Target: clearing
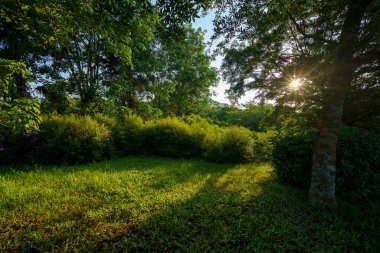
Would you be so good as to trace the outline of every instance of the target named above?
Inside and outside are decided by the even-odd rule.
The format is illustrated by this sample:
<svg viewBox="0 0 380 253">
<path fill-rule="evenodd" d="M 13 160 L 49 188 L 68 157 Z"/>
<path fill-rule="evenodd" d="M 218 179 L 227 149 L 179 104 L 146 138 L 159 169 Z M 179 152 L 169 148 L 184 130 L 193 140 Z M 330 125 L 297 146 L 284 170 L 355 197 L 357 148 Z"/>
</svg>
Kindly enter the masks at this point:
<svg viewBox="0 0 380 253">
<path fill-rule="evenodd" d="M 128 157 L 94 164 L 71 166 L 39 166 L 19 168 L 0 168 L 0 252 L 16 251 L 97 252 L 143 252 L 150 251 L 170 252 L 174 251 L 201 252 L 373 252 L 379 249 L 379 203 L 368 203 L 363 207 L 354 207 L 345 202 L 340 202 L 340 209 L 335 212 L 317 211 L 308 206 L 306 193 L 288 186 L 275 182 L 270 164 L 250 164 L 244 165 L 216 164 L 193 160 L 178 160 L 154 157 Z"/>
</svg>

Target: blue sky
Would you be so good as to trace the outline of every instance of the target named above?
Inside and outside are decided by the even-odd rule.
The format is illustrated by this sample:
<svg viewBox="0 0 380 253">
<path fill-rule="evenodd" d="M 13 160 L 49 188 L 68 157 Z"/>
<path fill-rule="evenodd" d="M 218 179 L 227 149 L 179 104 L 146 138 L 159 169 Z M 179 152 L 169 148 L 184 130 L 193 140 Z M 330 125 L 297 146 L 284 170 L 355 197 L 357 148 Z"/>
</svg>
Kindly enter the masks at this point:
<svg viewBox="0 0 380 253">
<path fill-rule="evenodd" d="M 215 14 L 212 10 L 206 16 L 196 19 L 193 23 L 193 28 L 201 28 L 202 30 L 206 30 L 205 37 L 206 42 L 211 42 L 211 37 L 213 33 L 213 24 L 212 22 L 214 18 Z M 220 74 L 221 79 L 217 86 L 211 90 L 216 94 L 211 97 L 216 101 L 229 104 L 229 101 L 226 96 L 225 92 L 230 86 L 222 79 Z M 242 104 L 252 101 L 254 96 L 254 91 L 248 91 L 238 102 Z M 216 68 L 220 69 L 222 63 L 223 57 L 218 55 L 211 65 Z"/>
</svg>

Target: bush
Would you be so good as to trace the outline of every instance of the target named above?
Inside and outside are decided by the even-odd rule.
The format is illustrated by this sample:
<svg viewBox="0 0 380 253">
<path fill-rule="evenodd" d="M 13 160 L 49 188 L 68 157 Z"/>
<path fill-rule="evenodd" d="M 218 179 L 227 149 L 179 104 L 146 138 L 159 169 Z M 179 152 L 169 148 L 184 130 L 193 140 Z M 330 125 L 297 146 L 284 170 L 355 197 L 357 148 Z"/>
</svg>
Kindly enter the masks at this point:
<svg viewBox="0 0 380 253">
<path fill-rule="evenodd" d="M 88 116 L 62 115 L 53 114 L 43 120 L 40 126 L 40 131 L 39 135 L 42 141 L 41 145 L 37 150 L 35 154 L 40 162 L 59 163 L 67 163 L 72 164 L 86 162 L 96 161 L 106 157 L 109 153 L 110 143 L 110 132 L 106 126 L 97 122 Z"/>
<path fill-rule="evenodd" d="M 299 132 L 292 129 L 286 131 L 282 131 L 278 136 L 274 138 L 272 157 L 273 164 L 275 165 L 277 177 L 278 177 L 280 181 L 294 185 L 306 190 L 310 184 L 313 147 L 315 132 L 313 131 L 307 131 Z"/>
<path fill-rule="evenodd" d="M 380 196 L 380 133 L 356 127 L 343 127 L 340 132 L 337 150 L 337 190 L 338 194 L 347 198 L 353 198 L 360 199 L 376 197 Z"/>
<path fill-rule="evenodd" d="M 140 149 L 141 142 L 140 141 L 139 132 L 144 126 L 143 120 L 138 116 L 133 114 L 131 115 L 126 115 L 118 119 L 116 127 L 111 130 L 114 135 L 115 142 L 121 155 L 134 154 L 138 153 Z"/>
<path fill-rule="evenodd" d="M 188 124 L 176 118 L 166 118 L 156 121 L 150 121 L 146 123 L 139 133 L 143 153 L 148 154 L 176 157 L 199 157 L 201 153 L 200 142 L 193 130 Z"/>
<path fill-rule="evenodd" d="M 217 132 L 211 133 L 206 136 L 204 140 L 205 154 L 206 158 L 212 161 L 221 162 L 251 162 L 253 155 L 253 140 L 251 131 L 243 127 L 231 126 L 232 127 L 224 128 Z"/>
<path fill-rule="evenodd" d="M 100 114 L 96 114 L 94 117 L 98 122 L 107 126 L 111 132 L 112 142 L 115 149 L 116 154 L 121 155 L 134 154 L 139 152 L 140 146 L 138 132 L 144 125 L 143 120 L 138 116 L 133 114 L 125 115 L 119 118 L 115 118 L 107 116 Z"/>
<path fill-rule="evenodd" d="M 342 127 L 338 136 L 337 155 L 337 172 L 336 187 L 337 195 L 347 198 L 362 199 L 379 196 L 380 190 L 380 174 L 378 169 L 380 166 L 380 134 L 356 127 Z M 311 177 L 312 156 L 315 133 L 314 131 L 295 132 L 291 130 L 282 133 L 275 139 L 273 153 L 273 162 L 275 165 L 278 178 L 282 181 L 302 188 L 306 190 L 309 186 Z"/>
<path fill-rule="evenodd" d="M 253 156 L 252 161 L 257 162 L 268 162 L 272 160 L 273 143 L 272 145 L 273 140 L 277 134 L 277 131 L 271 130 L 266 131 L 268 132 L 259 132 L 254 136 L 253 151 Z"/>
<path fill-rule="evenodd" d="M 192 115 L 184 117 L 184 120 L 192 129 L 196 139 L 197 139 L 200 144 L 201 142 L 201 146 L 202 154 L 206 149 L 207 151 L 207 143 L 213 140 L 218 137 L 221 133 L 223 129 L 219 127 L 216 125 L 212 124 L 207 120 L 203 118 L 198 115 Z"/>
</svg>

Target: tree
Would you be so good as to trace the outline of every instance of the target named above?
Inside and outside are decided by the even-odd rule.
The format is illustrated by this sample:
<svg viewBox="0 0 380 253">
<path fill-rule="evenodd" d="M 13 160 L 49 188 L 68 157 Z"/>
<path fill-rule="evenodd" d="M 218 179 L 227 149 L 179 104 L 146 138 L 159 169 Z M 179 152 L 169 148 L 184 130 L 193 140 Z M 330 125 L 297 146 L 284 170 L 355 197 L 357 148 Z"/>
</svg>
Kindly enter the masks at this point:
<svg viewBox="0 0 380 253">
<path fill-rule="evenodd" d="M 183 27 L 184 37 L 176 40 L 162 40 L 156 46 L 155 51 L 157 62 L 156 68 L 154 69 L 155 75 L 155 80 L 149 89 L 153 92 L 154 98 L 153 103 L 162 107 L 162 110 L 179 116 L 187 115 L 199 111 L 201 106 L 208 102 L 210 95 L 210 87 L 216 84 L 217 76 L 216 69 L 210 66 L 211 57 L 205 53 L 206 46 L 204 39 L 204 32 L 200 29 L 195 30 L 190 26 Z"/>
<path fill-rule="evenodd" d="M 325 205 L 329 207 L 336 207 L 335 192 L 336 158 L 337 135 L 342 119 L 344 101 L 349 90 L 354 77 L 353 58 L 362 20 L 367 7 L 371 1 L 370 0 L 364 1 L 353 0 L 348 3 L 347 12 L 344 21 L 341 33 L 338 40 L 335 57 L 333 61 L 333 68 L 328 76 L 328 89 L 325 93 L 322 113 L 318 130 L 319 134 L 316 141 L 313 153 L 312 174 L 309 196 L 312 205 L 317 206 Z"/>
<path fill-rule="evenodd" d="M 379 26 L 379 2 L 367 0 L 311 1 L 277 1 L 259 0 L 253 1 L 244 0 L 240 1 L 217 1 L 218 11 L 214 22 L 216 38 L 223 35 L 224 39 L 218 46 L 226 55 L 223 65 L 224 75 L 231 85 L 230 94 L 240 96 L 247 89 L 259 89 L 258 97 L 266 99 L 275 99 L 281 103 L 287 103 L 300 109 L 309 108 L 319 116 L 319 133 L 314 150 L 312 176 L 309 199 L 314 206 L 335 207 L 335 168 L 337 132 L 341 123 L 344 101 L 352 86 L 365 76 L 372 76 L 371 86 L 378 89 L 379 63 L 371 55 L 379 53 L 379 31 L 373 28 Z M 300 78 L 305 84 L 298 89 L 290 92 L 288 84 L 294 78 Z"/>
<path fill-rule="evenodd" d="M 107 95 L 109 90 L 117 86 L 121 88 L 117 96 L 122 96 L 126 93 L 130 92 L 134 61 L 134 56 L 140 52 L 146 50 L 149 42 L 153 40 L 153 30 L 159 18 L 152 5 L 145 1 L 94 1 L 88 2 L 74 1 L 66 9 L 70 17 L 68 24 L 71 29 L 66 38 L 53 43 L 49 49 L 48 60 L 42 60 L 38 70 L 42 81 L 48 89 L 51 81 L 60 83 L 63 79 L 74 95 L 79 96 L 82 108 L 86 111 L 88 107 L 96 107 L 96 103 Z"/>
<path fill-rule="evenodd" d="M 65 111 L 65 104 L 68 96 L 79 98 L 82 111 L 86 113 L 87 109 L 96 107 L 106 99 L 115 100 L 118 107 L 125 107 L 136 108 L 138 97 L 137 91 L 150 80 L 149 71 L 153 69 L 149 64 L 150 50 L 154 40 L 159 37 L 168 40 L 174 40 L 182 37 L 177 35 L 187 33 L 183 29 L 184 24 L 188 22 L 209 6 L 209 1 L 205 0 L 183 1 L 148 1 L 120 0 L 103 1 L 99 0 L 89 1 L 76 0 L 72 1 L 60 0 L 44 1 L 38 0 L 34 1 L 30 0 L 20 1 L 11 0 L 0 3 L 0 57 L 25 62 L 32 74 L 37 84 L 42 85 L 38 90 L 45 96 L 45 102 L 61 112 Z"/>
</svg>

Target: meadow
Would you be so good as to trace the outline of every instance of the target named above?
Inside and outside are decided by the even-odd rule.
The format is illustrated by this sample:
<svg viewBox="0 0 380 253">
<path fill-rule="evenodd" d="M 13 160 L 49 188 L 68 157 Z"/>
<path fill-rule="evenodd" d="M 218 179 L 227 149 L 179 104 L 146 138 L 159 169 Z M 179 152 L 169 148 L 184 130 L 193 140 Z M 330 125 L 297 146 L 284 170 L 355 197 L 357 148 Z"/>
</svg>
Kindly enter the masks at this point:
<svg viewBox="0 0 380 253">
<path fill-rule="evenodd" d="M 130 156 L 96 163 L 68 166 L 60 165 L 1 167 L 0 172 L 0 252 L 223 252 L 376 252 L 380 247 L 380 240 L 378 232 L 380 207 L 378 202 L 368 202 L 354 205 L 340 199 L 338 210 L 333 211 L 319 210 L 309 206 L 306 192 L 278 182 L 270 164 L 218 164 L 197 160 L 176 159 L 157 157 Z"/>
</svg>

